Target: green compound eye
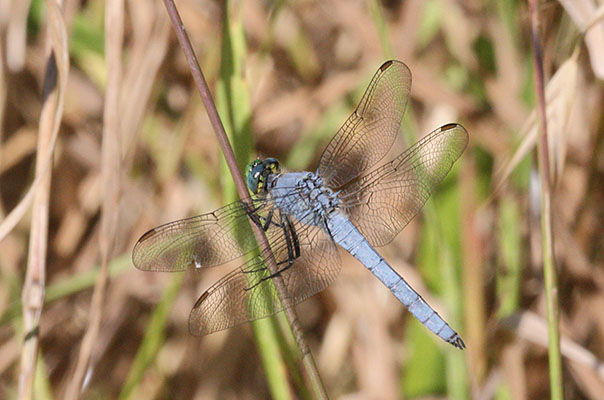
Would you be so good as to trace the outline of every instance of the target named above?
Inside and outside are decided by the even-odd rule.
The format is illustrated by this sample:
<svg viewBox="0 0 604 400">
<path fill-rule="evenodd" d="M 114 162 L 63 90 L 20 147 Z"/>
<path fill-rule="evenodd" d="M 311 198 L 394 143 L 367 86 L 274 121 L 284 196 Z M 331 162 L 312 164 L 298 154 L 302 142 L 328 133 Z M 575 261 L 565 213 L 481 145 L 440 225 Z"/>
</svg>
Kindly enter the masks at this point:
<svg viewBox="0 0 604 400">
<path fill-rule="evenodd" d="M 265 182 L 268 175 L 272 174 L 276 174 L 280 172 L 279 164 L 277 160 L 273 158 L 267 158 L 266 160 L 262 161 L 258 159 L 248 164 L 247 169 L 248 170 L 247 177 L 247 184 L 250 191 L 254 194 L 260 193 L 265 187 Z"/>
<path fill-rule="evenodd" d="M 247 185 L 250 191 L 254 194 L 258 194 L 259 189 L 258 184 L 262 178 L 262 173 L 264 168 L 262 160 L 257 159 L 248 164 Z"/>
<path fill-rule="evenodd" d="M 251 162 L 247 164 L 246 169 L 248 176 L 249 174 L 255 166 L 260 164 L 263 162 L 259 159 L 256 159 Z"/>
</svg>

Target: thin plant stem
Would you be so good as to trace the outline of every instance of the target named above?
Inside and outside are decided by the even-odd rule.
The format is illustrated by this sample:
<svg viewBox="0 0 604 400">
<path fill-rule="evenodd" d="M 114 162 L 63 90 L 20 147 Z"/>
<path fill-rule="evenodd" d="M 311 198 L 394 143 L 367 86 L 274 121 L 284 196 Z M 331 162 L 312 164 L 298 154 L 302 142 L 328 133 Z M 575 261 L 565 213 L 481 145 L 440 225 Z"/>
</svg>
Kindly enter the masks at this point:
<svg viewBox="0 0 604 400">
<path fill-rule="evenodd" d="M 239 170 L 235 156 L 219 116 L 206 81 L 197 60 L 182 21 L 173 0 L 163 0 L 174 27 L 176 35 L 188 61 L 194 79 L 197 86 L 229 169 L 234 181 L 237 192 L 242 201 L 252 203 L 247 187 Z M 284 308 L 285 314 L 288 320 L 300 351 L 306 375 L 317 398 L 327 399 L 327 395 L 310 349 L 303 336 L 302 330 L 296 314 L 287 294 L 287 289 L 278 274 L 273 280 Z M 269 271 L 274 274 L 278 269 L 264 232 L 254 224 L 251 224 L 255 237 L 261 249 Z"/>
<path fill-rule="evenodd" d="M 541 237 L 548 326 L 548 350 L 551 399 L 563 399 L 562 361 L 561 363 L 559 328 L 559 311 L 557 273 L 554 252 L 552 224 L 552 190 L 551 175 L 549 169 L 548 138 L 547 134 L 546 105 L 544 90 L 543 63 L 541 41 L 539 31 L 540 25 L 537 0 L 529 0 L 529 10 L 531 22 L 531 34 L 533 54 L 533 65 L 535 81 L 535 87 L 537 98 L 537 116 L 539 132 L 538 149 L 538 162 L 541 184 Z"/>
<path fill-rule="evenodd" d="M 105 29 L 107 33 L 105 42 L 108 77 L 105 95 L 104 121 L 102 145 L 102 178 L 103 196 L 99 242 L 101 265 L 95 284 L 90 306 L 88 326 L 82 342 L 73 374 L 65 395 L 66 399 L 79 399 L 86 373 L 91 367 L 91 360 L 101 324 L 103 307 L 107 285 L 109 277 L 108 266 L 112 255 L 117 225 L 120 173 L 120 128 L 119 95 L 122 82 L 122 63 L 121 58 L 123 43 L 124 19 L 124 0 L 112 0 L 105 3 Z"/>
<path fill-rule="evenodd" d="M 48 224 L 52 158 L 62 116 L 69 65 L 66 28 L 59 4 L 53 0 L 46 0 L 48 14 L 48 46 L 41 113 L 39 122 L 36 167 L 36 177 L 26 198 L 30 195 L 33 202 L 27 265 L 22 296 L 24 338 L 21 350 L 21 359 L 19 375 L 18 399 L 30 399 L 34 397 L 34 381 L 39 349 L 39 324 L 44 303 L 45 294 L 48 235 Z M 29 201 L 25 199 L 14 209 L 1 226 L 7 228 L 6 233 L 12 229 L 6 222 L 11 216 L 15 216 L 14 224 L 22 215 L 18 209 L 25 210 Z"/>
</svg>

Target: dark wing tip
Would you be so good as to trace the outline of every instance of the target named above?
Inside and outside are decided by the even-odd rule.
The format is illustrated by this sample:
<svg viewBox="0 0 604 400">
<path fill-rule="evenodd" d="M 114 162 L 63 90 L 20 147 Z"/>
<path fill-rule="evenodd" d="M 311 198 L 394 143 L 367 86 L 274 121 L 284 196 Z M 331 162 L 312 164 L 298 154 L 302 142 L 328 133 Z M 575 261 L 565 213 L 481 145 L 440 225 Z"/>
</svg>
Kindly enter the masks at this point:
<svg viewBox="0 0 604 400">
<path fill-rule="evenodd" d="M 142 270 L 142 264 L 140 261 L 139 253 L 141 244 L 145 242 L 148 239 L 156 235 L 157 231 L 155 227 L 146 232 L 139 238 L 134 247 L 132 253 L 132 261 L 135 267 Z"/>
<path fill-rule="evenodd" d="M 453 129 L 459 126 L 459 127 L 463 128 L 462 126 L 456 123 L 449 123 L 445 125 L 444 124 L 441 128 L 441 131 L 447 131 L 451 129 Z"/>
<path fill-rule="evenodd" d="M 194 309 L 198 308 L 205 299 L 210 295 L 210 291 L 208 290 L 207 290 L 200 296 L 194 305 L 193 308 Z"/>
<path fill-rule="evenodd" d="M 464 151 L 468 144 L 469 140 L 469 135 L 466 129 L 461 125 L 457 123 L 449 123 L 442 126 L 438 129 L 438 132 L 441 133 L 450 131 L 455 130 L 455 132 L 451 132 L 457 140 L 463 142 L 463 146 L 459 147 L 460 151 L 459 156 Z"/>
<path fill-rule="evenodd" d="M 440 132 L 446 132 L 451 130 L 456 129 L 460 132 L 461 132 L 466 135 L 464 136 L 469 136 L 467 131 L 461 124 L 455 123 L 449 123 L 440 127 Z"/>
<path fill-rule="evenodd" d="M 379 67 L 379 70 L 383 72 L 384 71 L 388 69 L 394 62 L 394 60 L 389 60 L 385 62 Z"/>
<path fill-rule="evenodd" d="M 152 228 L 154 229 L 151 229 L 142 235 L 137 242 L 137 244 L 142 242 L 153 236 L 157 233 L 157 229 L 156 228 Z"/>
<path fill-rule="evenodd" d="M 210 294 L 210 290 L 206 290 L 198 299 L 191 310 L 188 322 L 188 329 L 190 334 L 194 336 L 203 336 L 207 334 L 214 332 L 212 331 L 208 331 L 201 328 L 199 323 L 199 319 L 197 318 L 198 314 L 196 311 L 204 301 L 208 298 Z"/>
<path fill-rule="evenodd" d="M 409 68 L 406 64 L 401 61 L 395 60 L 389 60 L 385 62 L 380 66 L 378 71 L 382 73 L 384 72 L 395 65 L 399 66 L 399 68 L 403 68 L 407 73 L 410 77 L 411 76 L 411 72 Z"/>
</svg>

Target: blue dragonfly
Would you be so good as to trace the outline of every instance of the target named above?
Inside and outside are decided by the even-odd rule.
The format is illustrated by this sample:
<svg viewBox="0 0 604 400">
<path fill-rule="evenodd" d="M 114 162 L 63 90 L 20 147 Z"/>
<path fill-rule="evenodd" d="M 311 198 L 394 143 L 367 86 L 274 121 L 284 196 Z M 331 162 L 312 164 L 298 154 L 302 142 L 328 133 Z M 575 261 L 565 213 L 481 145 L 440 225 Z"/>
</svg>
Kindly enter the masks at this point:
<svg viewBox="0 0 604 400">
<path fill-rule="evenodd" d="M 411 72 L 403 62 L 391 60 L 380 66 L 355 110 L 325 148 L 316 172 L 281 172 L 278 161 L 272 158 L 254 161 L 248 166 L 247 184 L 253 195 L 250 202 L 237 201 L 209 213 L 161 225 L 143 234 L 133 249 L 133 263 L 138 269 L 146 271 L 183 271 L 190 267 L 198 269 L 222 264 L 241 257 L 247 258 L 239 267 L 222 278 L 201 295 L 190 313 L 189 330 L 193 335 L 204 335 L 248 321 L 266 317 L 296 304 L 321 291 L 334 282 L 341 268 L 336 243 L 368 268 L 420 322 L 445 341 L 460 349 L 466 348 L 463 340 L 387 262 L 375 248 L 389 243 L 422 208 L 435 186 L 440 183 L 467 146 L 468 134 L 461 125 L 453 123 L 438 128 L 391 161 L 373 168 L 389 151 L 399 133 L 411 86 Z M 270 249 L 259 249 L 249 224 L 255 224 L 265 231 Z M 271 273 L 260 250 L 271 250 L 278 269 Z M 277 275 L 282 279 L 286 298 L 279 298 L 273 280 Z"/>
</svg>

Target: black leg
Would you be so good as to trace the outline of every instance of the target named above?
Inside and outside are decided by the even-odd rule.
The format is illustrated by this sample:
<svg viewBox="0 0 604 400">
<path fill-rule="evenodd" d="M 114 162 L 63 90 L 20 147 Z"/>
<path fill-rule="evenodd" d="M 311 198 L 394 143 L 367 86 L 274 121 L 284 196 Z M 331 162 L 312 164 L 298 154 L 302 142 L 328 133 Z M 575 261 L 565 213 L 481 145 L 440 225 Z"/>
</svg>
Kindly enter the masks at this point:
<svg viewBox="0 0 604 400">
<path fill-rule="evenodd" d="M 271 209 L 266 217 L 259 215 L 255 212 L 249 213 L 248 215 L 254 224 L 258 226 L 261 229 L 266 232 L 272 223 L 275 227 L 281 227 L 281 224 L 277 223 L 273 221 L 274 212 L 274 208 Z"/>
<path fill-rule="evenodd" d="M 295 229 L 290 220 L 286 216 L 286 219 L 292 239 L 292 240 L 294 247 L 294 258 L 298 258 L 300 255 L 300 245 L 298 237 Z"/>
<path fill-rule="evenodd" d="M 282 224 L 287 246 L 288 254 L 288 258 L 276 264 L 279 266 L 285 264 L 285 266 L 274 273 L 271 273 L 268 277 L 263 277 L 259 283 L 265 280 L 274 278 L 287 270 L 292 266 L 296 258 L 300 257 L 300 248 L 298 238 L 294 228 L 289 218 L 285 216 Z"/>
<path fill-rule="evenodd" d="M 324 222 L 323 225 L 324 228 L 328 234 L 331 239 L 334 240 L 333 237 L 333 236 L 330 229 L 329 228 L 328 224 Z"/>
<path fill-rule="evenodd" d="M 276 277 L 290 268 L 293 264 L 296 258 L 300 257 L 300 247 L 298 237 L 291 222 L 287 217 L 283 217 L 282 223 L 277 225 L 282 227 L 287 248 L 288 254 L 287 259 L 277 263 L 278 269 L 276 272 L 262 278 L 250 287 L 244 290 L 250 290 L 257 286 L 264 281 Z M 267 267 L 263 267 L 254 270 L 244 271 L 244 273 L 249 273 L 265 271 Z"/>
<path fill-rule="evenodd" d="M 286 241 L 287 250 L 288 252 L 288 256 L 287 260 L 292 262 L 293 263 L 294 256 L 294 252 L 291 234 L 291 227 L 289 221 L 286 216 L 285 218 L 284 216 L 284 223 L 282 223 L 282 227 Z"/>
<path fill-rule="evenodd" d="M 274 212 L 274 208 L 271 208 L 267 217 L 266 218 L 265 223 L 262 227 L 262 229 L 266 232 L 268 229 L 272 220 Z"/>
</svg>

